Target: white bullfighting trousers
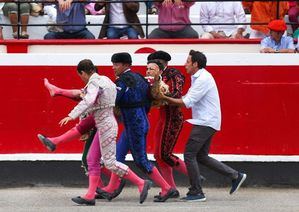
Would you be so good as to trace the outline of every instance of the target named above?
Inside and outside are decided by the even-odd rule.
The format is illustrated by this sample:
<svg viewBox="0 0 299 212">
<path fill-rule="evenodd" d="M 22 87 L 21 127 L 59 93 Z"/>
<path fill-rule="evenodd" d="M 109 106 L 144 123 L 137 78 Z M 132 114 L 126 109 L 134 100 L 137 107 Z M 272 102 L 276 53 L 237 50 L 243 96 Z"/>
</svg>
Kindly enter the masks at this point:
<svg viewBox="0 0 299 212">
<path fill-rule="evenodd" d="M 114 116 L 112 107 L 102 109 L 94 111 L 94 115 L 96 126 L 99 134 L 100 150 L 101 148 L 102 159 L 106 168 L 108 169 L 119 176 L 122 177 L 127 174 L 128 170 L 128 166 L 116 160 L 116 140 L 118 131 L 118 127 L 117 122 Z"/>
</svg>

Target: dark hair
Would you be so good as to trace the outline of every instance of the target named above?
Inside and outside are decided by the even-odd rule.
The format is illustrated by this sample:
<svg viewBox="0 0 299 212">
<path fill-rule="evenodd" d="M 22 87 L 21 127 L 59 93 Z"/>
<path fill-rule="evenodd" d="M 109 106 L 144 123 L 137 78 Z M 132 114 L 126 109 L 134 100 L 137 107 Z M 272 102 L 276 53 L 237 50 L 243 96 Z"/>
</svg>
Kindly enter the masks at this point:
<svg viewBox="0 0 299 212">
<path fill-rule="evenodd" d="M 160 70 L 164 70 L 164 65 L 157 59 L 153 59 L 155 60 L 149 60 L 148 59 L 147 64 L 151 63 L 155 63 L 157 66 L 158 64 L 158 66 Z"/>
<path fill-rule="evenodd" d="M 197 62 L 198 66 L 199 69 L 204 68 L 206 67 L 207 59 L 205 55 L 201 52 L 193 50 L 190 50 L 189 54 L 191 57 L 192 64 L 193 63 Z"/>
<path fill-rule="evenodd" d="M 87 59 L 83 59 L 85 60 L 81 60 L 77 66 L 77 70 L 79 74 L 83 74 L 81 73 L 84 72 L 90 75 L 91 74 L 96 72 L 97 74 L 97 69 L 94 65 L 91 60 Z"/>
</svg>

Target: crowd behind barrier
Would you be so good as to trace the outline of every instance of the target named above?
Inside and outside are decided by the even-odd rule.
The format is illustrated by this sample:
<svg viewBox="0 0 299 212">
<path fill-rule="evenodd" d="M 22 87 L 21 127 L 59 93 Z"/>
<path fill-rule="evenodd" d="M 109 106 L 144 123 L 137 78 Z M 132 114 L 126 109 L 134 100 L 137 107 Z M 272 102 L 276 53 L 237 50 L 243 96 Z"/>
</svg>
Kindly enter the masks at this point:
<svg viewBox="0 0 299 212">
<path fill-rule="evenodd" d="M 252 15 L 244 15 L 244 18 L 240 18 L 240 12 L 236 12 L 234 8 L 230 8 L 229 4 L 233 5 L 234 4 L 243 9 L 239 1 L 235 1 L 232 3 L 227 2 L 219 3 L 209 1 L 207 2 L 186 3 L 182 2 L 183 6 L 176 7 L 179 9 L 169 9 L 173 12 L 181 10 L 185 10 L 186 14 L 181 16 L 186 16 L 186 18 L 182 18 L 178 16 L 173 18 L 173 20 L 182 21 L 187 24 L 182 31 L 186 31 L 185 28 L 189 28 L 192 30 L 193 36 L 190 35 L 191 31 L 189 30 L 187 30 L 189 34 L 191 37 L 208 38 L 214 38 L 211 34 L 207 37 L 204 36 L 207 34 L 207 29 L 212 29 L 206 25 L 200 25 L 203 24 L 208 24 L 212 23 L 212 26 L 215 30 L 217 26 L 213 27 L 213 23 L 218 23 L 223 20 L 223 27 L 228 29 L 228 26 L 234 18 L 236 23 L 239 25 L 235 27 L 240 27 L 242 21 L 246 22 L 243 27 L 243 36 L 247 39 L 250 34 L 250 38 L 256 38 L 251 35 L 257 32 L 256 30 L 260 28 L 266 30 L 268 30 L 266 26 L 260 25 L 252 25 L 249 27 L 250 23 L 260 23 L 260 21 L 256 20 L 258 18 L 254 9 L 257 10 L 259 1 L 247 2 L 243 3 L 244 9 L 250 11 Z M 21 4 L 20 3 L 19 8 L 16 3 L 10 3 L 15 5 L 14 6 L 10 5 L 10 6 L 6 5 L 9 3 L 0 3 L 1 11 L 5 14 L 0 14 L 0 19 L 2 23 L 3 27 L 3 34 L 4 39 L 9 39 L 13 38 L 26 39 L 30 36 L 30 39 L 51 39 L 56 38 L 51 31 L 49 34 L 49 29 L 57 26 L 46 25 L 50 23 L 55 24 L 55 21 L 52 19 L 55 19 L 52 14 L 48 13 L 50 15 L 39 15 L 41 11 L 40 10 L 41 8 L 35 3 L 30 3 L 31 15 L 28 21 L 28 10 L 27 5 Z M 141 31 L 138 32 L 140 38 L 164 38 L 157 36 L 165 34 L 165 29 L 170 27 L 161 25 L 157 28 L 158 24 L 169 23 L 174 23 L 170 28 L 181 28 L 181 26 L 175 24 L 175 21 L 174 22 L 165 15 L 161 14 L 164 10 L 164 14 L 170 12 L 162 9 L 163 7 L 168 8 L 164 6 L 160 7 L 159 5 L 162 5 L 158 2 L 154 2 L 154 6 L 159 7 L 158 15 L 150 15 L 146 14 L 148 8 L 143 3 L 140 9 L 140 4 L 134 3 L 135 5 L 134 10 L 137 15 L 136 23 L 141 23 L 142 27 Z M 89 14 L 95 14 L 97 13 L 101 15 L 86 15 L 86 21 L 87 25 L 86 32 L 90 34 L 86 37 L 87 39 L 94 38 L 106 38 L 108 34 L 103 35 L 102 31 L 106 31 L 107 26 L 97 26 L 103 23 L 111 24 L 111 21 L 112 20 L 112 23 L 117 23 L 117 21 L 122 21 L 124 17 L 114 21 L 111 18 L 113 13 L 121 8 L 115 9 L 114 6 L 109 10 L 111 3 L 102 3 L 101 10 L 97 11 L 93 10 L 94 8 L 94 4 L 88 5 L 89 7 L 85 7 Z M 284 17 L 286 23 L 294 23 L 294 14 L 297 12 L 297 18 L 298 20 L 299 1 L 290 1 L 291 3 L 287 3 L 287 1 L 280 1 L 279 6 L 279 12 L 271 12 L 272 18 L 268 20 L 272 20 L 276 13 L 278 17 Z M 62 23 L 70 24 L 75 23 L 79 23 L 83 26 L 68 26 L 70 27 L 63 26 L 64 29 L 68 28 L 73 29 L 78 28 L 82 29 L 85 22 L 85 17 L 84 13 L 80 18 L 76 17 L 79 11 L 82 12 L 82 9 L 72 9 L 74 14 L 75 19 Z M 12 10 L 14 11 L 17 9 L 21 14 L 16 18 L 20 19 L 21 25 L 11 27 L 10 25 L 12 21 L 12 15 L 15 16 L 15 12 L 7 12 Z M 294 35 L 295 40 L 298 36 L 298 30 L 294 31 L 298 25 L 292 25 L 288 24 L 287 34 Z M 292 9 L 291 16 L 290 15 L 291 21 L 289 20 L 289 16 L 285 15 L 289 6 Z M 170 30 L 170 34 L 174 34 L 175 35 L 180 33 L 180 30 L 176 31 Z M 119 29 L 117 25 L 114 27 L 109 25 L 108 29 L 108 33 L 111 28 L 118 30 Z M 229 10 L 233 11 L 235 17 L 228 15 Z M 126 36 L 119 36 L 119 38 L 128 38 L 128 35 L 124 34 Z M 82 38 L 80 37 L 59 37 L 62 38 Z M 132 25 L 133 31 L 139 27 Z M 273 10 L 277 7 L 273 7 L 274 3 L 270 3 Z M 202 8 L 209 11 L 204 14 Z M 28 22 L 28 26 L 24 26 L 23 22 Z M 109 11 L 105 16 L 100 14 L 105 14 L 105 10 Z M 127 16 L 126 18 L 127 23 L 132 23 L 132 21 L 129 22 Z M 80 3 L 75 3 L 75 5 L 85 5 Z M 225 32 L 227 35 L 227 31 L 218 31 L 221 33 Z M 293 12 L 294 7 L 296 7 L 297 11 Z M 214 8 L 215 6 L 219 7 L 220 4 L 220 9 Z M 59 11 L 57 18 L 61 16 Z M 133 14 L 132 11 L 129 11 L 131 16 Z M 213 17 L 212 18 L 213 14 L 218 17 L 217 18 Z M 181 36 L 177 38 L 182 38 L 184 32 Z M 99 3 L 95 3 L 97 9 L 97 4 L 100 4 Z M 196 37 L 194 33 L 198 34 Z M 36 26 L 30 26 L 31 25 L 38 25 Z M 156 32 L 160 29 L 159 33 Z M 297 5 L 293 2 L 297 2 Z M 266 4 L 265 2 L 260 4 Z M 205 5 L 210 5 L 211 6 L 204 6 Z M 182 7 L 187 9 L 181 9 Z M 111 13 L 111 16 L 107 15 Z M 211 17 L 207 17 L 208 14 Z M 107 22 L 107 18 L 110 22 Z M 216 20 L 210 20 L 214 18 Z M 16 32 L 16 28 L 19 30 Z M 118 5 L 123 4 L 122 2 Z M 188 27 L 189 24 L 192 26 Z M 119 4 L 117 3 L 113 3 L 113 4 Z M 125 14 L 127 12 L 124 10 Z M 221 30 L 221 25 L 219 29 Z M 226 36 L 227 38 L 231 36 Z M 54 10 L 56 10 L 53 6 Z M 134 38 L 135 36 L 130 38 Z M 223 13 L 220 15 L 218 14 Z M 57 10 L 60 11 L 60 9 Z M 263 32 L 263 30 L 260 31 Z"/>
</svg>

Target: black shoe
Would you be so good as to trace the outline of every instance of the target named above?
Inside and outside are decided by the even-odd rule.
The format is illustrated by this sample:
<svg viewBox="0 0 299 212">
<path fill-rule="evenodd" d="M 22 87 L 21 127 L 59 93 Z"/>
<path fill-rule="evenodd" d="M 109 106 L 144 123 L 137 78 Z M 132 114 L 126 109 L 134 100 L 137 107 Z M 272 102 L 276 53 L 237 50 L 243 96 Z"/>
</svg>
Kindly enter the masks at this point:
<svg viewBox="0 0 299 212">
<path fill-rule="evenodd" d="M 111 196 L 112 198 L 113 199 L 117 197 L 122 191 L 126 183 L 127 182 L 123 179 L 122 178 L 119 186 L 116 190 L 115 189 Z"/>
<path fill-rule="evenodd" d="M 181 198 L 182 201 L 197 202 L 202 202 L 206 201 L 206 198 L 204 194 L 199 194 L 195 195 L 188 195 L 185 197 Z"/>
<path fill-rule="evenodd" d="M 104 197 L 99 194 L 96 194 L 95 197 L 95 199 L 106 199 Z"/>
<path fill-rule="evenodd" d="M 139 203 L 142 204 L 146 199 L 148 194 L 148 190 L 151 188 L 152 184 L 152 182 L 148 180 L 145 180 L 143 188 L 141 193 L 140 194 L 140 199 Z"/>
<path fill-rule="evenodd" d="M 76 203 L 80 205 L 85 205 L 92 206 L 90 205 L 94 206 L 95 204 L 95 199 L 89 200 L 85 200 L 87 199 L 82 198 L 79 196 L 77 197 L 71 199 L 71 200 Z"/>
<path fill-rule="evenodd" d="M 112 198 L 112 194 L 108 192 L 104 191 L 99 188 L 97 188 L 96 191 L 96 193 L 103 197 L 105 199 L 109 201 L 110 201 L 114 198 Z"/>
<path fill-rule="evenodd" d="M 231 189 L 229 193 L 232 194 L 237 191 L 242 184 L 245 180 L 247 176 L 245 173 L 240 173 L 239 171 L 238 176 L 238 178 L 233 180 L 232 181 L 232 185 Z"/>
<path fill-rule="evenodd" d="M 173 196 L 175 192 L 175 189 L 172 188 L 170 189 L 169 190 L 164 196 L 159 195 L 157 199 L 156 197 L 154 200 L 154 202 L 165 202 L 165 201 Z"/>
<path fill-rule="evenodd" d="M 169 198 L 179 198 L 180 196 L 180 194 L 178 190 L 176 189 L 175 189 L 172 196 Z M 160 192 L 159 195 L 155 195 L 154 198 L 158 198 L 162 195 L 161 194 Z"/>
<path fill-rule="evenodd" d="M 55 151 L 56 147 L 57 146 L 53 143 L 52 142 L 52 141 L 45 136 L 41 134 L 38 134 L 37 136 L 40 141 L 44 144 L 49 151 Z"/>
</svg>

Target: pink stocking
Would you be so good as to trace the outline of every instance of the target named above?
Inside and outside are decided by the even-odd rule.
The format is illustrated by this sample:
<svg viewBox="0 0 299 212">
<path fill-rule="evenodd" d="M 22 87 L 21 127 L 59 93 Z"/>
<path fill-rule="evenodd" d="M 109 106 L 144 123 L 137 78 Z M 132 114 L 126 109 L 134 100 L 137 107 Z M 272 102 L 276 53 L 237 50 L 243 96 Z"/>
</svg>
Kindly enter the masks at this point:
<svg viewBox="0 0 299 212">
<path fill-rule="evenodd" d="M 144 180 L 138 176 L 130 169 L 128 169 L 128 173 L 122 177 L 125 179 L 127 179 L 131 182 L 138 186 L 138 189 L 140 193 L 142 192 L 144 184 Z"/>
<path fill-rule="evenodd" d="M 53 97 L 57 95 L 63 96 L 68 98 L 77 100 L 80 99 L 80 95 L 82 92 L 80 90 L 76 89 L 63 89 L 49 83 L 48 79 L 45 78 L 44 81 L 44 85 L 48 90 L 51 96 Z"/>
<path fill-rule="evenodd" d="M 162 189 L 161 194 L 163 196 L 168 192 L 171 187 L 165 180 L 161 175 L 156 167 L 154 167 L 151 174 L 149 174 L 149 177 Z"/>
<path fill-rule="evenodd" d="M 89 176 L 89 185 L 87 193 L 85 194 L 83 198 L 89 200 L 91 200 L 95 198 L 95 194 L 98 183 L 98 181 L 100 177 L 101 176 Z"/>
<path fill-rule="evenodd" d="M 173 169 L 172 167 L 168 165 L 163 162 L 158 162 L 157 160 L 158 164 L 161 174 L 165 180 L 172 188 L 176 188 L 176 185 L 174 181 L 173 174 Z"/>
<path fill-rule="evenodd" d="M 58 144 L 62 142 L 66 142 L 71 141 L 77 139 L 79 139 L 81 135 L 79 131 L 78 131 L 76 127 L 74 127 L 72 128 L 68 131 L 61 135 L 57 137 L 51 137 L 53 138 L 48 137 L 49 140 L 51 140 L 51 142 L 57 145 Z"/>
</svg>

